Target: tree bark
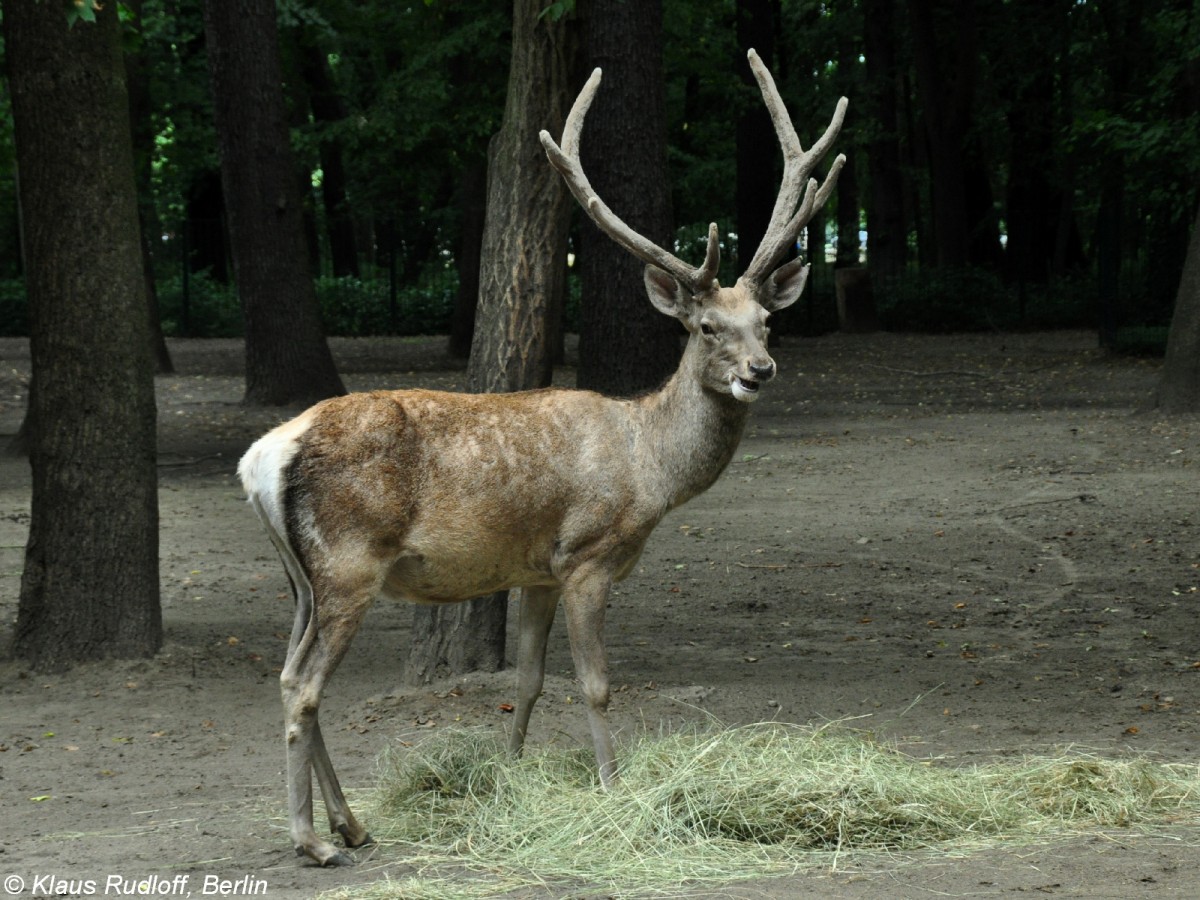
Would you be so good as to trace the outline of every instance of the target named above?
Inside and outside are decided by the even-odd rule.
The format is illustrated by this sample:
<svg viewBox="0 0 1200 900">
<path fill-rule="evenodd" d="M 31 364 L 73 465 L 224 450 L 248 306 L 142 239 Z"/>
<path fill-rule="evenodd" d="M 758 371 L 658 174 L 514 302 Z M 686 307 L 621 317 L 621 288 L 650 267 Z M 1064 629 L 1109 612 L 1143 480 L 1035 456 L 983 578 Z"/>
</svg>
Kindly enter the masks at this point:
<svg viewBox="0 0 1200 900">
<path fill-rule="evenodd" d="M 897 95 L 897 67 L 895 51 L 895 0 L 864 0 L 863 6 L 867 88 L 866 95 L 867 116 L 874 120 L 871 141 L 867 149 L 869 181 L 868 236 L 867 263 L 872 276 L 879 284 L 902 273 L 907 260 L 907 236 L 904 212 L 904 186 L 902 177 L 899 134 L 901 130 Z"/>
<path fill-rule="evenodd" d="M 582 165 L 600 198 L 633 229 L 665 249 L 674 246 L 668 177 L 662 51 L 662 0 L 593 0 L 586 24 L 588 65 L 602 67 L 605 80 L 589 112 L 581 144 Z M 681 352 L 679 323 L 655 310 L 646 297 L 642 264 L 586 220 L 581 225 L 579 264 L 582 286 L 578 386 L 610 394 L 628 395 L 656 388 L 676 370 Z"/>
<path fill-rule="evenodd" d="M 1200 413 L 1200 210 L 1198 210 L 1191 236 L 1170 328 L 1166 354 L 1155 398 L 1156 407 L 1166 413 Z"/>
<path fill-rule="evenodd" d="M 980 57 L 974 0 L 910 0 L 908 5 L 915 65 L 930 159 L 933 230 L 937 265 L 950 267 L 996 263 L 999 249 L 989 186 L 970 127 Z"/>
<path fill-rule="evenodd" d="M 741 272 L 754 254 L 766 230 L 778 191 L 779 165 L 779 149 L 769 111 L 761 100 L 759 90 L 745 54 L 748 49 L 754 48 L 769 70 L 777 72 L 775 45 L 778 3 L 773 0 L 738 0 L 735 8 L 737 43 L 736 69 L 744 86 L 743 94 L 749 99 L 737 117 L 735 133 L 736 149 L 735 216 L 738 245 L 737 272 Z"/>
<path fill-rule="evenodd" d="M 462 172 L 459 182 L 459 199 L 460 238 L 456 261 L 458 280 L 448 345 L 449 353 L 460 358 L 468 358 L 474 333 L 476 312 L 479 296 L 480 275 L 486 208 L 487 162 L 482 159 L 477 163 L 468 165 Z"/>
<path fill-rule="evenodd" d="M 575 44 L 570 21 L 538 16 L 545 6 L 543 0 L 515 0 L 513 8 L 513 49 L 504 120 L 490 147 L 479 301 L 468 372 L 469 389 L 475 392 L 507 392 L 548 385 L 551 373 L 547 328 L 548 314 L 564 281 L 558 274 L 565 265 L 569 197 L 559 175 L 549 166 L 537 135 L 541 127 L 560 135 L 569 103 Z M 461 604 L 414 607 L 413 640 L 404 678 L 411 683 L 426 683 L 441 675 L 477 670 L 494 671 L 504 666 L 507 591 Z"/>
<path fill-rule="evenodd" d="M 230 278 L 226 227 L 226 211 L 220 172 L 212 169 L 203 169 L 196 172 L 188 187 L 185 202 L 185 264 L 189 272 L 207 272 L 212 279 L 220 284 L 227 284 Z"/>
<path fill-rule="evenodd" d="M 846 161 L 837 182 L 836 201 L 837 242 L 835 268 L 850 268 L 859 266 L 861 209 L 857 173 L 857 155 L 852 147 L 846 146 Z M 838 31 L 838 73 L 839 93 L 849 96 L 854 86 L 854 70 L 861 52 L 858 34 L 847 27 Z M 854 108 L 848 110 L 844 133 L 853 134 L 857 131 L 858 110 Z"/>
<path fill-rule="evenodd" d="M 3 26 L 16 138 L 27 269 L 33 378 L 28 421 L 32 478 L 32 509 L 13 650 L 39 670 L 61 670 L 82 659 L 151 656 L 161 644 L 158 566 L 155 411 L 151 346 L 142 263 L 128 102 L 116 7 L 106 4 L 93 23 L 78 23 L 68 30 L 63 4 L 5 0 Z"/>
<path fill-rule="evenodd" d="M 246 360 L 246 404 L 264 405 L 308 403 L 345 392 L 320 326 L 315 291 L 304 246 L 303 217 L 285 117 L 274 1 L 268 0 L 206 0 L 203 10 L 225 200 L 237 288 L 245 322 Z"/>
</svg>

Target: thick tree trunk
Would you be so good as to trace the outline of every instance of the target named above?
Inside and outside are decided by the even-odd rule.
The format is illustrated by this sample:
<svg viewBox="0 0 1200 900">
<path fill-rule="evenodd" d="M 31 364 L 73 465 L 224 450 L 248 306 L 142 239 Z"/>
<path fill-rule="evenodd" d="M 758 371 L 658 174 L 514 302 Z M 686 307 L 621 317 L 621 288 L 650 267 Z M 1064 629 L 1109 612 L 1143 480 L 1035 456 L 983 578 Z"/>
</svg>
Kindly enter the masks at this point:
<svg viewBox="0 0 1200 900">
<path fill-rule="evenodd" d="M 459 196 L 460 240 L 456 259 L 458 286 L 455 298 L 448 349 L 455 357 L 468 358 L 474 332 L 476 311 L 479 297 L 480 272 L 486 208 L 487 162 L 481 159 L 477 164 L 468 165 L 461 174 L 459 184 Z"/>
<path fill-rule="evenodd" d="M 1168 339 L 1167 350 L 1155 398 L 1156 407 L 1167 413 L 1200 413 L 1200 210 L 1198 210 L 1196 220 L 1192 227 L 1191 238 L 1177 296 Z"/>
<path fill-rule="evenodd" d="M 868 237 L 867 261 L 872 277 L 881 283 L 900 274 L 904 269 L 907 257 L 907 237 L 904 212 L 904 187 L 900 162 L 900 122 L 897 97 L 897 76 L 895 49 L 895 0 L 864 0 L 863 7 L 867 86 L 866 98 L 867 116 L 873 119 L 872 138 L 867 150 L 869 178 Z"/>
<path fill-rule="evenodd" d="M 116 7 L 107 4 L 94 23 L 67 28 L 64 5 L 10 0 L 3 5 L 3 23 L 20 174 L 34 384 L 28 418 L 32 475 L 32 514 L 14 639 L 14 652 L 40 670 L 57 670 L 84 659 L 151 656 L 161 643 L 158 567 L 155 412 L 152 355 L 146 307 L 128 105 Z"/>
<path fill-rule="evenodd" d="M 569 103 L 574 54 L 573 29 L 568 21 L 538 17 L 545 5 L 543 0 L 514 0 L 513 51 L 504 121 L 490 148 L 479 301 L 468 373 L 469 389 L 476 392 L 506 392 L 544 386 L 550 381 L 547 317 L 563 282 L 559 272 L 565 265 L 569 197 L 559 175 L 549 166 L 537 135 L 542 127 L 560 135 Z M 411 683 L 425 683 L 440 675 L 503 668 L 505 651 L 506 592 L 464 603 L 414 607 L 413 640 L 404 678 Z"/>
<path fill-rule="evenodd" d="M 974 0 L 955 0 L 951 5 L 942 0 L 910 0 L 908 5 L 917 82 L 921 99 L 930 160 L 933 229 L 937 265 L 951 267 L 994 261 L 998 248 L 995 225 L 991 210 L 990 194 L 979 160 L 973 157 L 970 135 L 971 114 L 979 65 Z"/>
<path fill-rule="evenodd" d="M 836 193 L 836 212 L 837 234 L 835 269 L 859 267 L 861 210 L 857 172 L 857 154 L 853 147 L 845 146 L 846 161 L 838 179 Z M 860 36 L 847 27 L 838 32 L 837 50 L 838 62 L 837 74 L 838 92 L 843 95 L 850 95 L 856 86 L 856 79 L 853 74 L 862 51 Z M 857 132 L 858 109 L 854 107 L 848 110 L 844 132 L 851 135 Z"/>
<path fill-rule="evenodd" d="M 590 109 L 581 142 L 582 165 L 600 198 L 633 229 L 663 247 L 673 247 L 673 229 L 667 168 L 664 84 L 662 64 L 662 0 L 593 0 L 586 24 L 588 67 L 600 66 L 605 80 Z M 582 287 L 578 387 L 625 396 L 655 388 L 675 371 L 681 354 L 678 323 L 656 311 L 645 296 L 644 265 L 602 233 L 589 219 L 581 223 L 580 272 Z"/>
<path fill-rule="evenodd" d="M 222 171 L 222 179 L 237 287 L 245 321 L 246 357 L 246 403 L 266 405 L 306 403 L 345 392 L 320 326 L 316 297 L 304 245 L 303 218 L 284 110 L 274 0 L 206 0 L 203 11 Z"/>
<path fill-rule="evenodd" d="M 229 283 L 228 244 L 225 229 L 226 210 L 219 171 L 205 169 L 196 173 L 188 187 L 185 203 L 184 241 L 185 263 L 189 272 L 207 272 L 213 280 L 221 284 Z"/>
<path fill-rule="evenodd" d="M 735 8 L 737 43 L 735 66 L 744 86 L 744 94 L 750 99 L 737 118 L 735 134 L 736 147 L 735 217 L 738 242 L 737 272 L 741 272 L 754 254 L 766 230 L 778 191 L 779 165 L 779 149 L 769 111 L 760 99 L 760 93 L 745 54 L 748 49 L 754 48 L 769 70 L 777 72 L 775 48 L 778 3 L 774 0 L 738 0 Z"/>
</svg>

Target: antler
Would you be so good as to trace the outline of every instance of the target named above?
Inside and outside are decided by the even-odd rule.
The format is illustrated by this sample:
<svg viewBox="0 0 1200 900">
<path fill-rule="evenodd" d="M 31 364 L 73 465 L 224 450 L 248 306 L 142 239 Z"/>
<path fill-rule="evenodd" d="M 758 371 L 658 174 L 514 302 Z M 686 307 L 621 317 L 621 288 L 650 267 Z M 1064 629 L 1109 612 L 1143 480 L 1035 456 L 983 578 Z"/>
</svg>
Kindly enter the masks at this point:
<svg viewBox="0 0 1200 900">
<path fill-rule="evenodd" d="M 755 285 L 761 284 L 778 264 L 801 230 L 828 198 L 836 184 L 838 175 L 845 162 L 844 154 L 834 160 L 823 184 L 810 177 L 816 166 L 828 151 L 840 131 L 848 103 L 845 97 L 839 100 L 830 124 L 820 139 L 805 154 L 771 74 L 752 48 L 748 53 L 749 62 L 771 116 L 784 156 L 784 171 L 780 191 L 764 236 L 755 254 L 740 279 Z M 797 210 L 796 206 L 803 185 L 804 195 Z"/>
<path fill-rule="evenodd" d="M 844 97 L 839 100 L 829 127 L 808 152 L 804 152 L 773 78 L 753 48 L 748 51 L 749 62 L 771 116 L 784 156 L 784 175 L 766 232 L 751 262 L 739 280 L 757 286 L 764 281 L 796 239 L 798 233 L 830 196 L 846 158 L 840 154 L 833 162 L 823 184 L 810 177 L 817 164 L 825 156 L 842 127 L 848 102 Z M 600 230 L 640 259 L 666 271 L 695 294 L 714 288 L 720 257 L 717 224 L 710 223 L 705 261 L 700 268 L 692 267 L 627 226 L 596 194 L 583 171 L 578 150 L 583 123 L 601 81 L 601 69 L 594 70 L 575 101 L 565 123 L 561 149 L 545 129 L 538 134 L 553 167 L 561 173 L 569 189 Z"/>
<path fill-rule="evenodd" d="M 579 154 L 580 137 L 585 117 L 601 81 L 601 70 L 596 67 L 575 101 L 565 123 L 561 149 L 546 130 L 538 134 L 551 163 L 563 177 L 570 191 L 600 230 L 639 259 L 666 271 L 693 293 L 700 293 L 713 287 L 719 266 L 720 255 L 717 224 L 710 224 L 705 261 L 700 268 L 691 266 L 636 232 L 611 211 L 592 188 L 583 170 Z"/>
</svg>

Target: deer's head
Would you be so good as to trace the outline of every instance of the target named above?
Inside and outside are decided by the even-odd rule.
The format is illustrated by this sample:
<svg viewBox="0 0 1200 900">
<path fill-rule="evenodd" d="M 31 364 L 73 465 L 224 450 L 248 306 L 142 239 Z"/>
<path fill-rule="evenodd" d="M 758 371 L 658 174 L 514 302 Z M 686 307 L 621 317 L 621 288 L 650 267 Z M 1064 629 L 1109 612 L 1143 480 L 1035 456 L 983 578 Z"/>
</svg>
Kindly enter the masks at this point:
<svg viewBox="0 0 1200 900">
<path fill-rule="evenodd" d="M 782 183 L 766 232 L 749 265 L 732 287 L 721 287 L 716 278 L 720 259 L 718 225 L 710 224 L 705 260 L 700 267 L 692 267 L 631 229 L 605 205 L 590 185 L 580 163 L 579 148 L 584 119 L 601 81 L 601 69 L 595 69 L 574 103 L 566 121 L 561 148 L 544 129 L 539 136 L 552 165 L 562 174 L 569 189 L 599 228 L 646 265 L 645 286 L 655 308 L 680 320 L 688 331 L 698 376 L 707 388 L 749 403 L 757 399 L 760 385 L 774 377 L 775 366 L 766 349 L 768 315 L 794 303 L 802 292 L 809 268 L 800 257 L 781 263 L 802 229 L 831 194 L 846 158 L 839 154 L 822 183 L 811 175 L 838 135 L 848 102 L 842 97 L 823 136 L 805 153 L 770 73 L 753 49 L 748 52 L 749 61 L 775 126 L 785 160 Z"/>
</svg>

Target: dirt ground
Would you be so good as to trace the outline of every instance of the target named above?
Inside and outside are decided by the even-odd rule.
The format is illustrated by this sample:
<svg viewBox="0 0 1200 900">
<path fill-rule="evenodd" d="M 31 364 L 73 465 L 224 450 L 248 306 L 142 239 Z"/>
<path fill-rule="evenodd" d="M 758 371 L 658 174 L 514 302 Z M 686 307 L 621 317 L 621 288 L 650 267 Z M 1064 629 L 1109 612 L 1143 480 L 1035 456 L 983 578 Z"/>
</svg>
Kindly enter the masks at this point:
<svg viewBox="0 0 1200 900">
<path fill-rule="evenodd" d="M 781 373 L 756 406 L 744 444 L 717 486 L 663 521 L 633 576 L 617 588 L 608 614 L 614 723 L 623 736 L 713 714 L 729 724 L 775 719 L 804 723 L 843 719 L 888 738 L 915 756 L 960 763 L 1079 745 L 1106 755 L 1150 754 L 1165 761 L 1195 763 L 1200 744 L 1200 532 L 1200 423 L 1143 412 L 1159 370 L 1153 361 L 1108 358 L 1087 333 L 937 337 L 886 335 L 793 339 L 774 351 Z M 233 469 L 246 445 L 289 413 L 241 407 L 240 346 L 236 341 L 176 341 L 171 347 L 179 374 L 160 378 L 163 651 L 151 661 L 93 663 L 53 677 L 29 672 L 9 652 L 29 510 L 27 464 L 0 458 L 0 822 L 0 875 L 10 896 L 74 895 L 131 892 L 146 878 L 184 879 L 151 892 L 222 890 L 291 899 L 407 871 L 400 856 L 379 849 L 351 870 L 324 871 L 296 861 L 286 833 L 278 677 L 291 620 L 286 581 L 269 543 L 241 496 Z M 1073 897 L 1200 897 L 1200 831 L 1177 830 L 1151 836 L 1126 831 L 980 853 L 858 860 L 784 879 L 734 885 L 716 894 L 735 897 L 989 897 L 1028 892 Z M 400 683 L 411 610 L 379 603 L 327 693 L 321 714 L 331 754 L 347 788 L 369 787 L 375 757 L 386 745 L 456 723 L 504 729 L 514 684 L 510 672 L 413 687 Z M 335 340 L 334 351 L 350 388 L 463 385 L 464 371 L 444 356 L 440 339 Z M 534 714 L 529 743 L 589 743 L 560 616 L 551 640 L 546 694 Z M 23 341 L 0 340 L 0 436 L 18 427 L 29 360 Z"/>
</svg>

